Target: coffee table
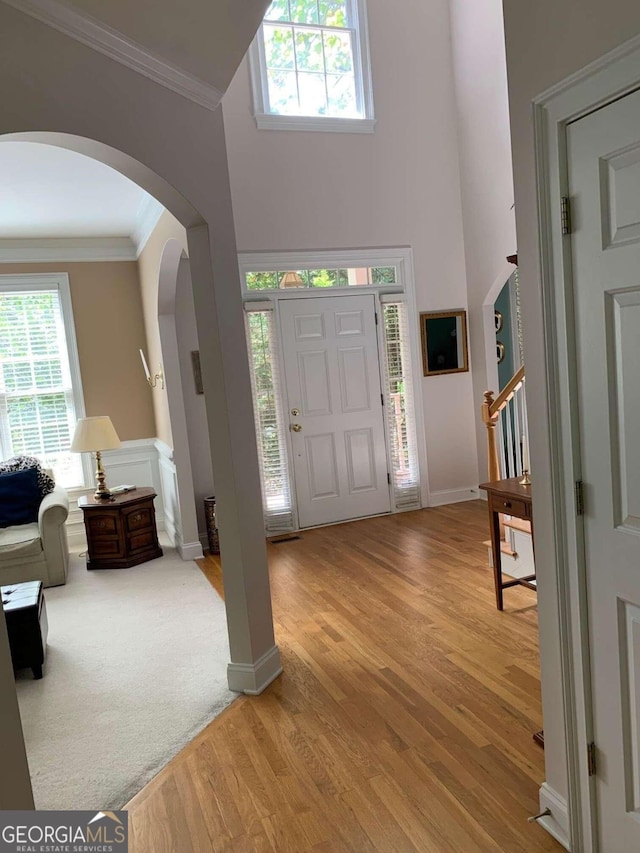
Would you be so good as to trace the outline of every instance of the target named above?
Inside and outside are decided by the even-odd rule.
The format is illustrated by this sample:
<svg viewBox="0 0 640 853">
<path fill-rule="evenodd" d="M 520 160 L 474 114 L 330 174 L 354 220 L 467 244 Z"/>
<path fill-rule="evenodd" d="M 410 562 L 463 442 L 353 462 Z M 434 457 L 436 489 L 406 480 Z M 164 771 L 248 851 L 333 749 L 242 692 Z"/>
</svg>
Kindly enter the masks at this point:
<svg viewBox="0 0 640 853">
<path fill-rule="evenodd" d="M 43 677 L 43 665 L 45 660 L 48 626 L 45 601 L 42 581 L 31 581 L 0 587 L 0 595 L 6 622 L 12 661 L 15 669 L 31 668 L 35 680 Z"/>
</svg>

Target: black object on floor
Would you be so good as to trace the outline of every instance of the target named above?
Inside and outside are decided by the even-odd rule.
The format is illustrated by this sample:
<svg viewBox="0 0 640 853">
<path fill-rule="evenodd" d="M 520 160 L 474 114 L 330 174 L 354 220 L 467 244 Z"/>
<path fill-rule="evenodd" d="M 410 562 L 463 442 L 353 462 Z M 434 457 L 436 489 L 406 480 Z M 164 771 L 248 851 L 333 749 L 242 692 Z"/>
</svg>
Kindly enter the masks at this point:
<svg viewBox="0 0 640 853">
<path fill-rule="evenodd" d="M 24 583 L 15 584 L 0 587 L 0 595 L 6 622 L 12 661 L 14 669 L 31 668 L 35 680 L 43 677 L 43 665 L 45 660 L 48 626 L 42 581 L 31 581 Z"/>
</svg>

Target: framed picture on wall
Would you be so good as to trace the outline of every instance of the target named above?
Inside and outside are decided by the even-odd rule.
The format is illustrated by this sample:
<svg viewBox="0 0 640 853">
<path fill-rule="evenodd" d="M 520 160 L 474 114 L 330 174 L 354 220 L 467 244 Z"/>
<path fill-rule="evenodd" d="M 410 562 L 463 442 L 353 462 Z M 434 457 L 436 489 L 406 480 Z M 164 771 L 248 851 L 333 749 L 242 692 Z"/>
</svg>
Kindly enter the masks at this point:
<svg viewBox="0 0 640 853">
<path fill-rule="evenodd" d="M 462 310 L 440 312 L 421 312 L 420 318 L 423 364 L 423 375 L 428 376 L 468 372 L 468 355 L 466 311 Z"/>
</svg>

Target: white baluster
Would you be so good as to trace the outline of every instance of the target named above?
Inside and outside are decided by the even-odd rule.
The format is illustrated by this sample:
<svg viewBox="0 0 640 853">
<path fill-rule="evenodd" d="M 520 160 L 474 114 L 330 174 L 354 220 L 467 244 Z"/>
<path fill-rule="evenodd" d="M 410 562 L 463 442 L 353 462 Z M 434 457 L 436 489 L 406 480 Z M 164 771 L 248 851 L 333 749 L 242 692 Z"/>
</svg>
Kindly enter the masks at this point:
<svg viewBox="0 0 640 853">
<path fill-rule="evenodd" d="M 512 477 L 515 475 L 514 452 L 513 419 L 511 407 L 513 405 L 513 401 L 511 401 L 505 408 L 505 413 L 507 413 L 506 421 L 507 431 L 507 459 L 508 477 Z"/>
<path fill-rule="evenodd" d="M 521 423 L 521 398 L 520 394 L 521 388 L 515 394 L 513 399 L 514 409 L 515 452 L 515 467 L 514 476 L 521 476 L 522 472 L 520 444 L 522 432 Z"/>
</svg>

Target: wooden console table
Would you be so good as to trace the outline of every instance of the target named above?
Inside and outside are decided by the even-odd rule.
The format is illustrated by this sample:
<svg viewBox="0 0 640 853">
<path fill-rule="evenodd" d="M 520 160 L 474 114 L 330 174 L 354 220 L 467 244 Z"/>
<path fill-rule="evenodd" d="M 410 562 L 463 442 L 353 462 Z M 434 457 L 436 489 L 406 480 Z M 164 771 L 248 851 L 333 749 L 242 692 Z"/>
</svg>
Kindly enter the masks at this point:
<svg viewBox="0 0 640 853">
<path fill-rule="evenodd" d="M 489 511 L 495 587 L 497 609 L 503 611 L 503 590 L 513 586 L 520 585 L 536 591 L 535 574 L 523 578 L 504 581 L 502 576 L 501 555 L 500 515 L 508 515 L 529 521 L 531 525 L 532 545 L 534 541 L 531 486 L 519 484 L 520 477 L 507 479 L 481 484 L 480 488 L 487 492 Z"/>
<path fill-rule="evenodd" d="M 127 568 L 162 556 L 163 552 L 159 545 L 156 526 L 154 502 L 156 494 L 152 488 L 135 488 L 137 489 L 105 499 L 97 499 L 92 496 L 83 496 L 78 499 L 78 505 L 83 511 L 88 546 L 87 555 L 87 569 L 114 569 Z"/>
</svg>

